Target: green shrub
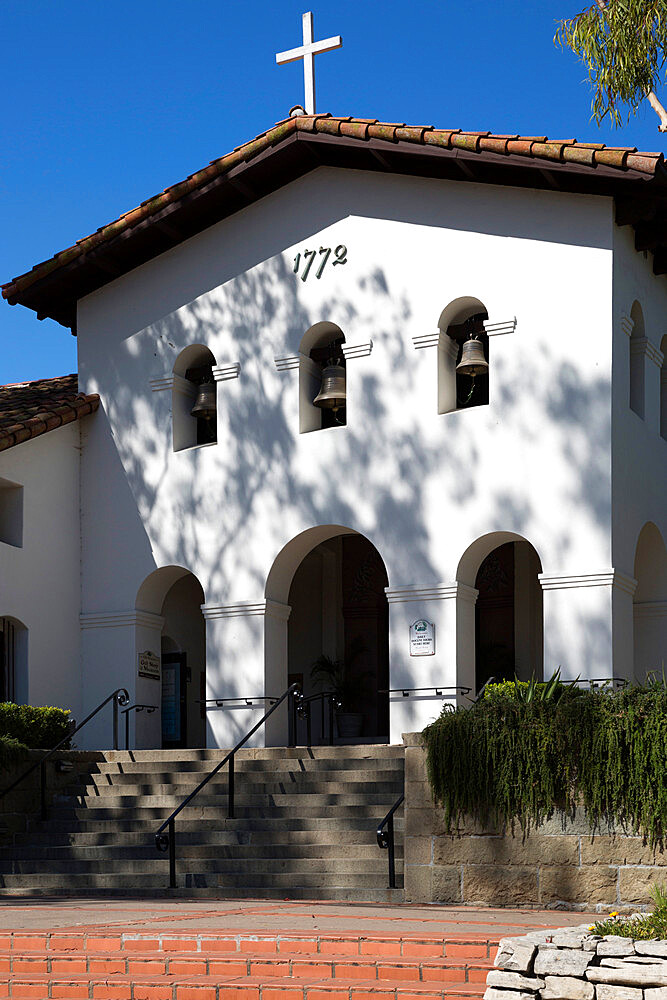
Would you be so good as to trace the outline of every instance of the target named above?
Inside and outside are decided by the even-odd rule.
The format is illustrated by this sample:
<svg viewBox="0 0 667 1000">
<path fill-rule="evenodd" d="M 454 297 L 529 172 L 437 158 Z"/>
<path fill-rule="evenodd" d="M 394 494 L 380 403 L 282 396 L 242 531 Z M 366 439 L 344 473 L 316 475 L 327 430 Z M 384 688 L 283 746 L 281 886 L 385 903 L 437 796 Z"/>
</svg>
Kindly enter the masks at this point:
<svg viewBox="0 0 667 1000">
<path fill-rule="evenodd" d="M 36 707 L 5 702 L 0 704 L 0 738 L 15 740 L 32 749 L 50 749 L 67 736 L 70 728 L 70 711 L 52 707 Z"/>
<path fill-rule="evenodd" d="M 512 681 L 468 709 L 446 711 L 424 731 L 428 772 L 434 799 L 444 807 L 446 825 L 450 828 L 467 814 L 482 823 L 519 824 L 524 832 L 560 810 L 571 814 L 578 804 L 586 809 L 593 831 L 603 822 L 625 824 L 654 844 L 663 841 L 667 826 L 667 687 L 661 684 L 621 689 L 578 690 L 570 685 L 560 685 L 557 697 L 519 699 Z"/>
<path fill-rule="evenodd" d="M 667 939 L 667 894 L 664 885 L 655 885 L 652 891 L 655 907 L 652 912 L 644 914 L 637 914 L 630 916 L 622 916 L 616 913 L 612 913 L 606 918 L 597 922 L 589 928 L 591 932 L 603 936 L 611 935 L 632 938 L 636 940 Z"/>
<path fill-rule="evenodd" d="M 24 758 L 28 751 L 28 747 L 14 739 L 0 736 L 0 773 L 15 762 Z"/>
</svg>

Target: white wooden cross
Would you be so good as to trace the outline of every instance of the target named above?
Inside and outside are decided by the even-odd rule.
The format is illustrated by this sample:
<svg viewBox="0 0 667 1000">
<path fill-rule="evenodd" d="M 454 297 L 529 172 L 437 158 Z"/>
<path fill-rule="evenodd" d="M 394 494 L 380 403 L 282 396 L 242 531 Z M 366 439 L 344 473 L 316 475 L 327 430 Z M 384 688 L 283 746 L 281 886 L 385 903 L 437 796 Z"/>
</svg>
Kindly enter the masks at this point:
<svg viewBox="0 0 667 1000">
<path fill-rule="evenodd" d="M 307 114 L 315 114 L 315 93 L 314 60 L 315 54 L 330 51 L 342 46 L 342 36 L 333 36 L 327 39 L 316 42 L 313 41 L 313 16 L 312 11 L 302 14 L 303 38 L 303 45 L 299 47 L 276 54 L 276 63 L 280 65 L 303 58 L 304 67 L 305 109 Z"/>
</svg>

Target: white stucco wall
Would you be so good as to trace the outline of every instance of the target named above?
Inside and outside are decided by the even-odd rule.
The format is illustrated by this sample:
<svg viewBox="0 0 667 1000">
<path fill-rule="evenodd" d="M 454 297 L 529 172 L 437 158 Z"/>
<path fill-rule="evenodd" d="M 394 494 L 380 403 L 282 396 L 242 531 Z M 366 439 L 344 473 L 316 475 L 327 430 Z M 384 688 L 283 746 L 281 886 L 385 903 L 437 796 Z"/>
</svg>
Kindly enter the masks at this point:
<svg viewBox="0 0 667 1000">
<path fill-rule="evenodd" d="M 81 721 L 81 683 L 79 649 L 80 566 L 79 489 L 80 422 L 75 422 L 18 445 L 0 454 L 0 478 L 23 486 L 23 535 L 20 547 L 0 541 L 0 616 L 18 619 L 27 629 L 28 675 L 17 678 L 16 698 L 19 702 L 68 708 Z"/>
<path fill-rule="evenodd" d="M 614 228 L 613 444 L 612 451 L 613 485 L 613 504 L 612 539 L 614 564 L 631 577 L 635 577 L 635 559 L 638 540 L 643 527 L 651 521 L 661 534 L 663 547 L 667 542 L 667 442 L 660 432 L 661 343 L 667 329 L 667 283 L 664 276 L 653 275 L 653 255 L 635 252 L 634 235 L 631 227 Z M 646 343 L 642 352 L 644 380 L 644 419 L 630 409 L 630 340 L 631 326 L 628 322 L 634 301 L 639 302 L 643 315 Z M 640 580 L 634 603 L 665 602 L 660 616 L 638 623 L 636 606 L 634 628 L 649 628 L 654 636 L 654 668 L 660 670 L 662 663 L 667 663 L 667 592 L 664 588 L 643 588 Z M 619 642 L 626 641 L 621 654 L 632 662 L 633 609 L 630 596 L 619 610 L 625 624 L 619 630 Z M 655 556 L 658 561 L 661 557 L 657 543 Z"/>
<path fill-rule="evenodd" d="M 526 537 L 539 554 L 545 578 L 545 673 L 560 665 L 565 676 L 609 674 L 611 655 L 611 539 L 612 205 L 608 199 L 322 168 L 92 294 L 78 304 L 79 373 L 82 391 L 101 393 L 104 411 L 90 428 L 83 464 L 83 612 L 90 615 L 113 614 L 118 625 L 88 629 L 88 654 L 131 686 L 135 667 L 128 654 L 137 589 L 155 566 L 182 565 L 199 577 L 206 598 L 208 694 L 228 696 L 264 688 L 264 627 L 282 644 L 289 578 L 266 583 L 275 558 L 294 537 L 316 525 L 339 525 L 366 534 L 384 558 L 391 588 L 419 588 L 389 599 L 392 686 L 470 683 L 474 655 L 462 637 L 474 605 L 455 599 L 472 586 L 481 559 L 500 541 Z M 490 406 L 438 415 L 437 346 L 414 350 L 413 338 L 436 334 L 442 309 L 459 296 L 474 296 L 485 305 L 492 323 L 517 317 L 516 332 L 490 338 Z M 277 371 L 274 359 L 296 355 L 304 332 L 323 319 L 339 325 L 349 345 L 373 342 L 372 354 L 348 360 L 347 427 L 299 434 L 298 370 Z M 218 383 L 218 444 L 173 453 L 170 390 L 151 391 L 150 380 L 169 377 L 179 353 L 193 342 L 207 345 L 220 365 L 241 362 L 240 378 Z M 349 262 L 303 281 L 292 270 L 296 252 L 345 243 Z M 422 615 L 437 623 L 437 656 L 409 658 L 406 625 Z M 403 701 L 393 714 L 393 735 L 423 725 L 440 704 Z M 212 729 L 210 740 L 226 742 L 235 733 Z"/>
</svg>

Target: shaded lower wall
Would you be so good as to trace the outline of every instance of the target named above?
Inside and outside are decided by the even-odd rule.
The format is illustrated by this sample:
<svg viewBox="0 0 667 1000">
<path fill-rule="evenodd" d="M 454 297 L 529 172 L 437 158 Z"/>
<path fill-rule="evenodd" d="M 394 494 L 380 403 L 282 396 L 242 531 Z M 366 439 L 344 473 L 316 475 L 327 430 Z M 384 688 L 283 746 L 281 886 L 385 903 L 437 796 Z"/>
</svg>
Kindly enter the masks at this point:
<svg viewBox="0 0 667 1000">
<path fill-rule="evenodd" d="M 593 837 L 583 810 L 572 819 L 556 816 L 523 838 L 519 828 L 514 832 L 480 827 L 471 821 L 463 823 L 454 835 L 446 831 L 443 810 L 433 804 L 419 733 L 405 735 L 406 749 L 405 792 L 405 901 L 586 909 L 634 910 L 651 902 L 650 891 L 655 882 L 667 882 L 667 852 L 651 848 L 639 837 L 626 835 L 619 829 L 604 829 Z"/>
</svg>

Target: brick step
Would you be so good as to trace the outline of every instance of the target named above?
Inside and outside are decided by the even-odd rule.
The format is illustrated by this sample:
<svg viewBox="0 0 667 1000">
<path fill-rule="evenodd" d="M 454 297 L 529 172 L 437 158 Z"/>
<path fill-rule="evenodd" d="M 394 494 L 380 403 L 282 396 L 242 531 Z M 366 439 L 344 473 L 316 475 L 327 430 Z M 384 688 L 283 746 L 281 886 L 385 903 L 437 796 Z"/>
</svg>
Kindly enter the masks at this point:
<svg viewBox="0 0 667 1000">
<path fill-rule="evenodd" d="M 224 980 L 214 976 L 159 976 L 57 977 L 35 974 L 13 979 L 11 986 L 11 1000 L 43 1000 L 48 997 L 64 1000 L 158 1000 L 266 1000 L 384 1000 L 454 1000 L 461 998 L 481 1000 L 484 988 L 481 984 L 465 983 L 440 984 L 389 979 L 379 979 L 371 982 L 353 979 L 287 979 L 257 976 Z M 9 979 L 0 976 L 0 996 L 9 997 Z"/>
<path fill-rule="evenodd" d="M 101 928 L 93 926 L 86 928 L 73 927 L 56 930 L 0 930 L 0 950 L 3 954 L 44 953 L 52 954 L 105 953 L 127 953 L 134 954 L 152 952 L 189 954 L 260 954 L 264 955 L 327 954 L 364 956 L 368 954 L 416 959 L 446 958 L 458 962 L 491 962 L 498 944 L 498 937 L 469 933 L 458 934 L 449 929 L 444 934 L 413 932 L 403 934 L 383 934 L 328 932 L 316 930 L 278 931 L 256 929 L 251 932 L 227 929 L 213 930 L 161 929 L 123 931 L 116 927 Z"/>
<path fill-rule="evenodd" d="M 81 951 L 76 953 L 24 952 L 20 954 L 15 952 L 0 952 L 0 973 L 18 977 L 35 974 L 56 976 L 119 975 L 215 976 L 225 978 L 248 976 L 373 980 L 390 978 L 439 983 L 484 982 L 492 964 L 491 960 L 465 961 L 454 958 L 415 958 L 367 955 L 359 956 L 333 953 L 325 954 L 284 953 L 273 955 L 259 952 L 234 954 L 175 951 L 109 951 L 101 952 Z"/>
</svg>

